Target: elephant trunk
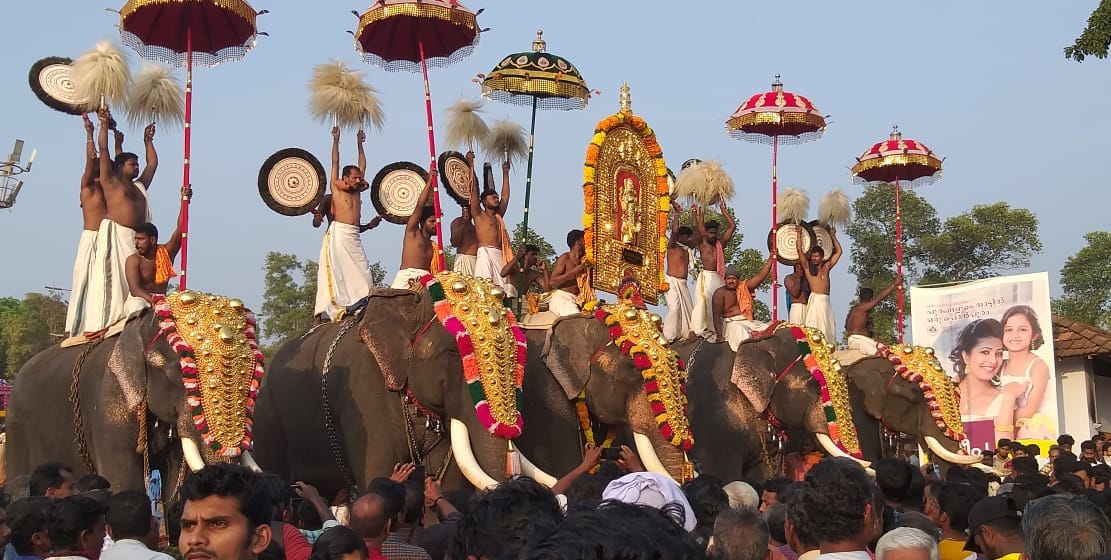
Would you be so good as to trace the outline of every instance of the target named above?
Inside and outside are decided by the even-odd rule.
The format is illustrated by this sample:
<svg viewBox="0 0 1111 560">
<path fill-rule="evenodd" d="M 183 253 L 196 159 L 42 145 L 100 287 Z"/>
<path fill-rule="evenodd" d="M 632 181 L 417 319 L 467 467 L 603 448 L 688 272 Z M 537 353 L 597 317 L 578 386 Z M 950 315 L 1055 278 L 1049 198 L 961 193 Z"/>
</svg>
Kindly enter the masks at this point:
<svg viewBox="0 0 1111 560">
<path fill-rule="evenodd" d="M 643 465 L 647 471 L 670 477 L 678 483 L 683 480 L 684 466 L 687 460 L 684 452 L 665 441 L 656 426 L 647 397 L 643 389 L 633 392 L 628 401 L 627 412 L 637 452 Z"/>
</svg>

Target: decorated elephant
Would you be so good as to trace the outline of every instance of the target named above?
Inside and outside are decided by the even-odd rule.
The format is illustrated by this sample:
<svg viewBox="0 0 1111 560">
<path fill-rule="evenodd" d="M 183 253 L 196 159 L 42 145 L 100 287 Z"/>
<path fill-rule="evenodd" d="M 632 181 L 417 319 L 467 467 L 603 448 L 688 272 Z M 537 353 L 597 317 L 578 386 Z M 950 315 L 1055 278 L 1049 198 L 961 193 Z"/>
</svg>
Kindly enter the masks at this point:
<svg viewBox="0 0 1111 560">
<path fill-rule="evenodd" d="M 30 359 L 17 374 L 7 413 L 7 468 L 9 477 L 27 474 L 38 464 L 57 460 L 72 467 L 75 473 L 97 473 L 111 481 L 115 490 L 145 488 L 145 469 L 159 469 L 168 485 L 181 480 L 184 464 L 197 471 L 207 463 L 237 461 L 257 469 L 250 453 L 252 442 L 251 415 L 262 372 L 262 357 L 255 343 L 254 317 L 239 300 L 186 291 L 155 299 L 155 307 L 128 321 L 120 333 L 74 347 L 52 346 Z M 174 492 L 166 489 L 163 493 L 168 499 Z"/>
<path fill-rule="evenodd" d="M 659 335 L 659 317 L 626 303 L 591 307 L 587 314 L 563 317 L 549 327 L 525 330 L 529 350 L 522 405 L 525 428 L 517 443 L 531 473 L 546 482 L 554 483 L 554 478 L 543 473 L 564 474 L 580 464 L 583 444 L 588 442 L 601 445 L 608 435 L 635 448 L 646 469 L 683 481 L 692 475 L 685 453 L 693 441 L 687 422 L 682 370 L 676 353 L 670 350 Z"/>
<path fill-rule="evenodd" d="M 512 327 L 501 301 L 503 294 L 486 281 L 449 274 L 426 278 L 427 290 L 372 289 L 360 314 L 312 330 L 284 345 L 273 359 L 259 397 L 256 419 L 257 459 L 262 466 L 291 480 L 307 480 L 329 495 L 349 487 L 363 487 L 373 478 L 390 474 L 395 463 L 414 461 L 424 464 L 429 476 L 442 476 L 445 488 L 460 487 L 466 482 L 483 489 L 507 478 L 508 441 L 520 433 L 520 417 L 517 407 L 525 354 L 523 335 Z"/>
</svg>

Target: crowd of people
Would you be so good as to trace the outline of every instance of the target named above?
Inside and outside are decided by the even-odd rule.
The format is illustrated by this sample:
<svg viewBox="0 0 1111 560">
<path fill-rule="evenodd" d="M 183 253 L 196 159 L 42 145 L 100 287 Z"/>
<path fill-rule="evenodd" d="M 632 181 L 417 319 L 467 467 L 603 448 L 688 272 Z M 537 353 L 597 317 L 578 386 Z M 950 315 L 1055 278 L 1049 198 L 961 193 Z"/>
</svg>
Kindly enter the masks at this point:
<svg viewBox="0 0 1111 560">
<path fill-rule="evenodd" d="M 995 471 L 953 466 L 943 473 L 930 462 L 919 467 L 898 458 L 874 461 L 872 474 L 849 458 L 825 458 L 809 464 L 794 478 L 727 483 L 702 475 L 680 486 L 666 476 L 645 472 L 633 451 L 623 446 L 617 460 L 604 460 L 601 448 L 587 447 L 582 464 L 549 489 L 526 477 L 513 478 L 483 492 L 463 490 L 447 492 L 413 465 L 400 465 L 353 496 L 346 489 L 328 501 L 306 482 L 288 483 L 276 475 L 229 464 L 210 465 L 187 476 L 163 517 L 143 490 L 110 491 L 110 482 L 94 474 L 75 479 L 71 469 L 57 462 L 39 466 L 26 480 L 8 483 L 0 525 L 6 560 L 55 558 L 101 560 L 132 559 L 444 560 L 551 559 L 879 560 L 1091 560 L 1111 557 L 1111 447 L 1102 437 L 1081 443 L 1081 455 L 1072 453 L 1073 438 L 1064 435 L 1041 469 L 1037 453 L 1027 445 L 1002 440 L 992 458 Z"/>
</svg>

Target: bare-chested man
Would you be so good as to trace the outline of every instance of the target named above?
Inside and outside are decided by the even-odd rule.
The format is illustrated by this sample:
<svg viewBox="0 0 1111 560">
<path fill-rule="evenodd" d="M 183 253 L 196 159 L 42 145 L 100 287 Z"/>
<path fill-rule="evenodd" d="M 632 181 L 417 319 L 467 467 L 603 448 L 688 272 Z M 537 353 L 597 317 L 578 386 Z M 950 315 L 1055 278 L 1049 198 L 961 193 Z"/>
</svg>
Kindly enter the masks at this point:
<svg viewBox="0 0 1111 560">
<path fill-rule="evenodd" d="M 847 337 L 847 348 L 870 355 L 874 355 L 878 349 L 877 343 L 874 339 L 874 331 L 871 313 L 875 306 L 891 295 L 891 294 L 902 281 L 902 276 L 896 276 L 892 283 L 879 293 L 879 297 L 873 297 L 873 289 L 864 287 L 860 288 L 858 296 L 858 303 L 852 307 L 847 316 L 845 325 Z"/>
<path fill-rule="evenodd" d="M 181 247 L 182 227 L 180 209 L 176 229 L 165 244 L 158 245 L 158 229 L 151 223 L 142 224 L 136 230 L 135 240 L 137 252 L 127 258 L 126 271 L 130 293 L 133 298 L 140 298 L 149 303 L 153 303 L 153 294 L 164 295 L 170 279 L 178 275 L 172 266 Z M 186 200 L 191 199 L 192 191 L 188 188 L 184 188 L 181 197 Z"/>
<path fill-rule="evenodd" d="M 403 236 L 403 245 L 400 269 L 390 287 L 397 289 L 408 289 L 411 283 L 418 281 L 430 273 L 430 267 L 435 254 L 435 248 L 431 240 L 436 231 L 436 218 L 434 207 L 427 204 L 430 198 L 433 175 L 429 173 L 429 178 L 418 199 L 416 209 L 408 219 Z"/>
<path fill-rule="evenodd" d="M 698 335 L 711 340 L 715 335 L 711 300 L 715 291 L 724 284 L 724 245 L 728 244 L 735 231 L 735 225 L 723 201 L 719 208 L 723 217 L 727 222 L 727 227 L 722 236 L 718 234 L 719 224 L 714 221 L 705 221 L 705 209 L 697 206 L 691 208 L 692 217 L 691 221 L 695 235 L 695 244 L 699 254 L 703 268 L 697 279 L 692 316 L 692 330 Z"/>
<path fill-rule="evenodd" d="M 80 182 L 80 203 L 83 219 L 83 230 L 80 237 L 72 276 L 71 295 L 68 306 L 65 330 L 68 336 L 75 336 L 84 333 L 85 303 L 90 273 L 96 262 L 95 255 L 97 235 L 100 224 L 106 215 L 107 209 L 99 178 L 99 169 L 94 132 L 94 126 L 86 113 L 82 117 L 86 133 L 85 166 Z"/>
<path fill-rule="evenodd" d="M 473 276 L 477 259 L 477 252 L 479 247 L 474 224 L 469 207 L 462 207 L 462 215 L 451 222 L 450 229 L 450 244 L 456 250 L 456 254 L 453 266 L 453 270 L 458 273 Z"/>
<path fill-rule="evenodd" d="M 834 228 L 829 228 L 830 233 L 834 247 L 828 262 L 824 260 L 824 251 L 821 247 L 815 246 L 808 251 L 808 263 L 802 269 L 811 291 L 807 301 L 806 317 L 803 324 L 821 330 L 829 343 L 836 344 L 835 320 L 830 299 L 830 271 L 838 262 L 842 254 L 842 249 Z M 796 231 L 797 237 L 797 247 L 803 247 L 803 229 L 799 227 Z"/>
<path fill-rule="evenodd" d="M 334 221 L 334 214 L 332 208 L 332 194 L 326 194 L 322 199 L 319 205 L 312 212 L 314 229 L 320 227 L 326 218 L 329 225 Z M 364 148 L 365 136 L 365 131 L 359 130 L 357 134 L 358 160 L 357 166 L 365 180 L 366 160 Z M 364 232 L 377 226 L 380 222 L 380 218 L 373 226 L 369 223 L 361 226 L 361 231 Z"/>
<path fill-rule="evenodd" d="M 516 289 L 514 285 L 519 279 L 501 277 L 500 272 L 513 256 L 511 241 L 503 219 L 509 204 L 510 192 L 509 180 L 510 166 L 507 161 L 502 167 L 503 174 L 501 196 L 494 192 L 493 185 L 487 184 L 480 194 L 477 188 L 470 189 L 470 213 L 473 218 L 477 244 L 474 276 L 489 279 L 496 285 L 502 287 L 508 298 L 516 297 Z M 468 159 L 473 162 L 473 155 L 468 154 Z"/>
<path fill-rule="evenodd" d="M 331 173 L 330 196 L 323 211 L 319 209 L 314 213 L 314 226 L 319 226 L 325 215 L 331 220 L 323 238 L 318 267 L 317 289 L 314 313 L 317 321 L 337 318 L 340 311 L 357 302 L 368 294 L 372 281 L 368 262 L 360 237 L 361 232 L 377 227 L 381 220 L 378 216 L 365 225 L 361 223 L 361 193 L 369 187 L 364 178 L 362 167 L 366 166 L 362 145 L 359 141 L 359 165 L 348 165 L 343 167 L 341 175 L 339 150 L 340 132 L 339 127 L 332 127 Z M 357 136 L 361 141 L 364 137 L 361 133 Z"/>
<path fill-rule="evenodd" d="M 503 267 L 501 275 L 507 278 L 520 278 L 522 275 L 524 279 L 521 283 L 523 293 L 527 294 L 530 288 L 534 285 L 542 291 L 547 292 L 550 288 L 550 279 L 546 263 L 538 257 L 539 250 L 538 246 L 531 244 L 525 244 L 518 251 L 512 260 Z M 508 306 L 513 307 L 512 302 Z"/>
<path fill-rule="evenodd" d="M 748 279 L 741 279 L 739 268 L 734 264 L 726 268 L 725 284 L 714 292 L 712 301 L 714 317 L 714 326 L 716 338 L 713 342 L 727 342 L 735 353 L 740 343 L 750 338 L 751 333 L 767 329 L 768 324 L 754 320 L 754 294 L 756 289 L 767 278 L 775 261 L 771 256 L 756 275 Z"/>
<path fill-rule="evenodd" d="M 99 128 L 97 140 L 100 185 L 106 207 L 105 214 L 99 225 L 96 239 L 95 262 L 90 271 L 83 307 L 84 317 L 81 328 L 84 333 L 97 333 L 122 320 L 136 309 L 128 309 L 130 293 L 126 280 L 125 267 L 126 258 L 135 252 L 135 228 L 147 221 L 148 205 L 144 190 L 138 186 L 136 178 L 144 185 L 150 185 L 157 167 L 157 157 L 153 144 L 155 129 L 153 124 L 145 128 L 144 137 L 147 148 L 148 163 L 140 175 L 137 155 L 126 152 L 118 153 L 113 162 L 108 150 L 108 134 L 111 115 L 106 107 L 98 111 Z"/>
<path fill-rule="evenodd" d="M 549 311 L 559 316 L 575 315 L 581 313 L 580 302 L 581 291 L 580 284 L 587 270 L 583 262 L 585 251 L 584 234 L 583 230 L 574 229 L 569 232 L 566 239 L 569 250 L 558 257 L 552 268 L 550 279 L 551 295 L 549 303 Z"/>
<path fill-rule="evenodd" d="M 805 321 L 806 313 L 806 304 L 810 294 L 810 289 L 801 263 L 796 263 L 793 268 L 793 272 L 784 278 L 784 284 L 789 298 L 790 304 L 788 320 L 789 323 L 802 325 Z"/>
<path fill-rule="evenodd" d="M 691 263 L 691 253 L 694 243 L 693 230 L 689 227 L 680 225 L 682 209 L 677 203 L 672 202 L 671 226 L 666 255 L 666 279 L 670 288 L 665 294 L 668 312 L 663 325 L 663 335 L 670 341 L 692 337 L 691 320 L 693 305 L 688 283 L 688 275 Z"/>
</svg>

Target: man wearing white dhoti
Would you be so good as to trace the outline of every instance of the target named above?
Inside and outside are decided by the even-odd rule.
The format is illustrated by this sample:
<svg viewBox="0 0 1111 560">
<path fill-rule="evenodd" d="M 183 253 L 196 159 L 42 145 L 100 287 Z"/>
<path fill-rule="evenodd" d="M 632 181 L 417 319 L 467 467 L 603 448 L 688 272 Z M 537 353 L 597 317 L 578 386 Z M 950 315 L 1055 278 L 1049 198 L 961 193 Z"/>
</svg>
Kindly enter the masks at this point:
<svg viewBox="0 0 1111 560">
<path fill-rule="evenodd" d="M 880 293 L 878 297 L 873 297 L 873 290 L 869 288 L 860 288 L 857 302 L 847 315 L 845 326 L 847 335 L 847 347 L 869 355 L 874 355 L 878 349 L 877 343 L 874 339 L 874 331 L 871 313 L 875 306 L 891 295 L 892 291 L 902 282 L 901 276 L 896 276 L 895 280 Z"/>
<path fill-rule="evenodd" d="M 768 276 L 774 263 L 774 256 L 767 261 L 758 274 L 749 279 L 741 279 L 739 267 L 732 265 L 727 268 L 724 286 L 717 289 L 713 295 L 714 337 L 711 342 L 727 342 L 735 353 L 740 343 L 751 337 L 752 333 L 767 330 L 767 323 L 754 320 L 754 291 Z"/>
<path fill-rule="evenodd" d="M 784 285 L 788 294 L 790 303 L 788 319 L 788 323 L 801 325 L 805 323 L 806 312 L 806 303 L 809 297 L 810 292 L 809 285 L 803 272 L 801 263 L 795 263 L 793 272 L 784 278 Z"/>
<path fill-rule="evenodd" d="M 477 188 L 471 188 L 469 198 L 469 214 L 473 218 L 475 237 L 477 244 L 476 255 L 473 276 L 488 279 L 494 284 L 502 288 L 509 299 L 517 296 L 515 284 L 518 279 L 502 277 L 501 271 L 510 262 L 514 254 L 511 239 L 503 219 L 510 199 L 509 163 L 505 162 L 502 167 L 503 173 L 501 195 L 495 191 L 490 174 L 483 174 L 486 182 L 480 194 Z M 473 169 L 473 154 L 468 153 L 467 158 Z"/>
<path fill-rule="evenodd" d="M 691 222 L 695 237 L 695 245 L 698 251 L 703 268 L 697 279 L 692 314 L 692 330 L 698 335 L 711 340 L 715 339 L 713 311 L 711 300 L 715 291 L 724 285 L 725 263 L 723 246 L 729 243 L 735 231 L 735 223 L 723 201 L 718 209 L 727 223 L 727 229 L 719 237 L 718 233 L 719 225 L 716 221 L 705 221 L 705 209 L 697 205 L 691 208 Z"/>
<path fill-rule="evenodd" d="M 552 289 L 549 310 L 559 316 L 567 316 L 581 313 L 581 305 L 587 300 L 593 299 L 593 292 L 590 282 L 590 272 L 583 262 L 585 254 L 584 230 L 573 229 L 567 235 L 566 240 L 569 250 L 558 257 L 553 267 L 548 283 Z"/>
<path fill-rule="evenodd" d="M 390 287 L 397 289 L 406 289 L 436 268 L 438 263 L 434 267 L 433 260 L 439 257 L 432 239 L 436 229 L 436 216 L 433 206 L 427 204 L 430 198 L 433 176 L 430 172 L 429 178 L 417 201 L 416 209 L 406 222 L 400 267 Z"/>
<path fill-rule="evenodd" d="M 83 219 L 83 229 L 80 237 L 73 269 L 70 298 L 68 303 L 65 330 L 68 337 L 77 336 L 84 332 L 85 311 L 89 277 L 96 262 L 96 243 L 99 227 L 107 212 L 107 208 L 99 178 L 98 158 L 94 138 L 94 126 L 86 113 L 82 117 L 87 139 L 85 157 L 85 166 L 80 182 L 80 203 Z"/>
<path fill-rule="evenodd" d="M 453 265 L 453 271 L 465 275 L 474 276 L 477 258 L 478 243 L 469 207 L 463 207 L 461 216 L 453 220 L 450 227 L 450 236 L 451 245 L 456 251 L 455 259 Z"/>
<path fill-rule="evenodd" d="M 336 320 L 341 312 L 367 295 L 372 283 L 368 261 L 359 234 L 377 226 L 381 220 L 380 216 L 375 218 L 365 225 L 361 225 L 361 193 L 369 187 L 364 178 L 365 158 L 362 142 L 365 137 L 361 130 L 358 135 L 359 165 L 347 165 L 340 169 L 339 158 L 340 129 L 333 127 L 330 192 L 318 210 L 314 212 L 314 227 L 319 227 L 326 216 L 330 221 L 322 242 L 318 265 L 317 286 L 314 314 L 317 320 Z"/>
<path fill-rule="evenodd" d="M 663 324 L 663 335 L 667 340 L 672 342 L 692 336 L 692 323 L 693 303 L 688 282 L 688 275 L 693 269 L 693 262 L 691 246 L 694 242 L 693 230 L 689 227 L 680 225 L 681 207 L 672 202 L 671 231 L 667 245 L 665 278 L 670 288 L 665 293 L 665 300 L 668 311 Z"/>
<path fill-rule="evenodd" d="M 834 245 L 830 258 L 826 261 L 824 251 L 821 247 L 815 246 L 807 253 L 808 261 L 802 269 L 811 290 L 807 303 L 806 316 L 803 324 L 822 331 L 827 341 L 833 344 L 837 342 L 834 316 L 829 294 L 830 290 L 830 271 L 838 262 L 842 254 L 842 249 L 834 228 L 830 227 L 829 231 Z M 803 247 L 802 234 L 803 228 L 797 228 L 797 247 Z"/>
</svg>

